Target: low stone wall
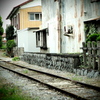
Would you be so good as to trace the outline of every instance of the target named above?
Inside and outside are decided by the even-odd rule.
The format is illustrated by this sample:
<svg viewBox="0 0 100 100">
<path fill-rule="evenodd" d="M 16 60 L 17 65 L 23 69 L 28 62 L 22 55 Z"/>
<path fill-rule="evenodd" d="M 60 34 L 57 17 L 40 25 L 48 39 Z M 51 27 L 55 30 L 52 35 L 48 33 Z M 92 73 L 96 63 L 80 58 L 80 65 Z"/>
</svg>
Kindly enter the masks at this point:
<svg viewBox="0 0 100 100">
<path fill-rule="evenodd" d="M 97 71 L 84 69 L 80 69 L 79 66 L 81 65 L 81 61 L 79 55 L 80 54 L 59 54 L 43 53 L 22 53 L 24 54 L 20 57 L 22 61 L 24 61 L 30 64 L 39 65 L 37 66 L 45 67 L 51 69 L 53 69 L 65 71 L 75 73 L 77 75 L 87 76 L 91 78 L 94 77 L 98 77 L 100 73 Z"/>
<path fill-rule="evenodd" d="M 24 48 L 22 47 L 14 47 L 13 50 L 14 56 L 21 56 L 24 52 Z"/>
<path fill-rule="evenodd" d="M 73 72 L 73 68 L 77 68 L 80 64 L 80 62 L 79 55 L 74 55 L 76 54 L 72 55 L 74 54 L 56 54 L 42 53 L 43 54 L 39 53 L 25 53 L 21 56 L 21 60 L 27 62 L 31 64 L 33 64 L 44 67 L 52 69 L 65 70 L 69 72 Z"/>
<path fill-rule="evenodd" d="M 77 68 L 79 69 L 74 68 L 73 71 L 73 73 L 77 74 L 75 75 L 86 76 L 90 78 L 95 78 L 100 77 L 100 72 L 96 70 L 88 69 L 81 69 Z"/>
</svg>

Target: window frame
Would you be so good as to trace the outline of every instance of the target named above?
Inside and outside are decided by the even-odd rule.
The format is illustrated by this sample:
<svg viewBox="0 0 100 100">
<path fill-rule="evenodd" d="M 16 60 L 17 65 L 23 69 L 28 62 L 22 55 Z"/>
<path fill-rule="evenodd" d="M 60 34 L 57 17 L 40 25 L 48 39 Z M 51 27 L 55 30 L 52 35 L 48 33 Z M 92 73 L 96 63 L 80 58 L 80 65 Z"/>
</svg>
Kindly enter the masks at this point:
<svg viewBox="0 0 100 100">
<path fill-rule="evenodd" d="M 29 19 L 31 21 L 41 21 L 42 20 L 41 15 L 42 17 L 42 13 L 40 12 L 31 12 L 27 13 L 29 14 Z M 31 18 L 30 15 L 33 14 L 34 19 L 32 19 L 34 20 L 30 19 Z M 39 19 L 36 19 L 36 14 L 39 14 Z"/>
<path fill-rule="evenodd" d="M 42 48 L 43 49 L 47 49 L 47 37 L 48 29 L 46 28 L 47 29 L 40 30 L 36 32 L 36 46 Z"/>
</svg>

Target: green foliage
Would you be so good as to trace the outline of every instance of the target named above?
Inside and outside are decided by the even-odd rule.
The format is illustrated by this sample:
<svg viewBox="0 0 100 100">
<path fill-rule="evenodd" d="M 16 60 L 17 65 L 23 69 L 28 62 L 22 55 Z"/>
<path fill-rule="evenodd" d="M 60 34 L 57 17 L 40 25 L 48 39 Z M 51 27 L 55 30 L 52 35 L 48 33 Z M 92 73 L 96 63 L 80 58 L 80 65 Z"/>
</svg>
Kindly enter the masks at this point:
<svg viewBox="0 0 100 100">
<path fill-rule="evenodd" d="M 13 48 L 14 47 L 16 46 L 16 42 L 15 44 L 14 40 L 8 40 L 7 43 L 7 51 L 11 51 Z"/>
<path fill-rule="evenodd" d="M 19 61 L 21 59 L 19 57 L 15 57 L 11 60 L 14 61 Z"/>
<path fill-rule="evenodd" d="M 0 15 L 0 26 L 2 26 L 3 25 L 2 18 Z"/>
<path fill-rule="evenodd" d="M 26 70 L 23 70 L 23 73 L 27 74 L 28 72 L 27 68 Z"/>
<path fill-rule="evenodd" d="M 3 26 L 2 17 L 0 15 L 0 35 L 3 35 L 4 30 L 3 29 L 2 24 Z"/>
<path fill-rule="evenodd" d="M 0 25 L 0 35 L 4 35 L 3 34 L 4 31 L 2 27 Z"/>
<path fill-rule="evenodd" d="M 14 39 L 14 27 L 11 25 L 9 25 L 6 29 L 6 36 L 7 40 L 11 40 Z"/>
<path fill-rule="evenodd" d="M 7 50 L 5 49 L 7 48 L 6 45 L 2 45 L 1 49 Z"/>
<path fill-rule="evenodd" d="M 97 31 L 97 27 L 95 23 L 88 23 L 86 24 L 85 25 L 85 30 L 86 38 L 86 42 L 90 42 L 95 41 L 95 42 L 100 41 L 100 32 Z"/>
<path fill-rule="evenodd" d="M 0 48 L 2 48 L 2 36 L 0 36 Z"/>
<path fill-rule="evenodd" d="M 96 40 L 96 41 L 100 41 L 100 36 L 98 36 Z"/>
<path fill-rule="evenodd" d="M 21 94 L 21 90 L 18 89 L 17 87 L 14 86 L 7 86 L 7 85 L 5 86 L 5 85 L 3 85 L 0 87 L 0 100 L 32 100 L 32 99 L 27 96 Z M 34 99 L 33 100 L 34 100 Z"/>
<path fill-rule="evenodd" d="M 92 34 L 97 33 L 97 28 L 95 24 L 89 23 L 91 24 L 87 23 L 89 24 L 85 24 L 85 28 L 84 31 L 85 29 L 86 38 L 87 38 Z"/>
<path fill-rule="evenodd" d="M 86 42 L 91 41 L 99 41 L 100 39 L 100 34 L 96 33 L 89 35 L 86 41 Z"/>
<path fill-rule="evenodd" d="M 3 23 L 2 21 L 2 17 L 0 15 L 0 49 L 2 46 L 2 36 L 4 31 L 2 27 Z"/>
</svg>

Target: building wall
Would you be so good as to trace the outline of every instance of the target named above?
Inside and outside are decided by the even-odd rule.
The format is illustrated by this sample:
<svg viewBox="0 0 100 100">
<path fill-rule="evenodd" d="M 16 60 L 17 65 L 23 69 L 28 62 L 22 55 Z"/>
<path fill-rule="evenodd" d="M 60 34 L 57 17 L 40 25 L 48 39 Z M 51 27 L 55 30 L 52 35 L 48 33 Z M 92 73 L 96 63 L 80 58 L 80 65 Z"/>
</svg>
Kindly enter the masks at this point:
<svg viewBox="0 0 100 100">
<path fill-rule="evenodd" d="M 47 51 L 44 52 L 48 52 L 52 53 L 59 52 L 58 47 L 58 21 L 56 20 L 58 20 L 57 16 L 58 12 L 57 7 L 58 9 L 58 3 L 56 2 L 53 1 L 55 0 L 42 0 L 42 28 L 49 28 L 49 33 L 48 34 L 50 35 L 47 35 L 47 47 L 48 47 Z M 42 51 L 43 53 L 43 50 Z"/>
<path fill-rule="evenodd" d="M 61 39 L 62 37 L 61 46 L 62 50 L 60 50 L 64 53 L 77 53 L 81 52 L 80 46 L 81 47 L 82 47 L 82 43 L 85 39 L 84 29 L 84 25 L 83 21 L 84 17 L 84 0 L 63 0 L 63 2 L 61 2 L 61 15 L 62 19 L 61 30 Z M 67 30 L 67 28 L 68 26 L 72 26 L 73 28 L 73 34 L 72 32 L 71 36 L 65 36 L 64 33 L 65 33 L 64 31 L 64 27 L 66 27 L 66 32 Z"/>
<path fill-rule="evenodd" d="M 50 53 L 80 53 L 83 51 L 79 48 L 82 47 L 82 42 L 85 41 L 84 23 L 86 19 L 87 20 L 92 18 L 96 19 L 94 18 L 100 17 L 100 12 L 99 10 L 100 6 L 100 2 L 97 2 L 91 3 L 91 0 L 47 0 L 49 1 L 42 0 L 42 19 L 43 23 L 42 24 L 42 28 L 44 28 L 48 27 L 49 29 L 49 35 L 47 41 L 48 44 L 47 44 Z M 73 28 L 73 33 L 70 35 L 64 35 L 67 31 L 68 26 L 72 26 Z M 64 27 L 66 28 L 66 32 L 65 33 Z M 84 13 L 87 12 L 87 14 Z"/>
<path fill-rule="evenodd" d="M 22 30 L 18 31 L 18 47 L 24 47 L 24 52 L 39 52 L 40 50 L 40 48 L 36 48 L 36 34 L 33 33 L 34 30 L 33 29 L 29 30 L 27 29 Z"/>
<path fill-rule="evenodd" d="M 32 7 L 20 9 L 20 30 L 23 29 L 27 28 L 28 27 L 39 27 L 41 25 L 42 21 L 31 21 L 29 18 L 29 12 L 41 12 L 41 6 L 34 6 L 36 7 Z"/>
<path fill-rule="evenodd" d="M 86 13 L 84 17 L 84 21 L 86 21 L 91 19 L 95 19 L 99 17 L 100 19 L 100 0 L 97 1 L 99 2 L 92 2 L 91 4 L 91 0 L 84 0 L 84 9 L 85 13 Z M 95 1 L 96 1 L 97 0 L 95 0 Z"/>
</svg>

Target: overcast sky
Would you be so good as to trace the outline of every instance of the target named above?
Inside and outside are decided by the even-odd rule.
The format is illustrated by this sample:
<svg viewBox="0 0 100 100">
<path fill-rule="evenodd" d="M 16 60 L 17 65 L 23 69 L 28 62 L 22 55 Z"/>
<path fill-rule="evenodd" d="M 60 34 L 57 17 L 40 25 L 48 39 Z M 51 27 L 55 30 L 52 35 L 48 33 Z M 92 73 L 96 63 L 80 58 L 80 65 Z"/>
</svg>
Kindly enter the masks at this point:
<svg viewBox="0 0 100 100">
<path fill-rule="evenodd" d="M 6 20 L 6 18 L 9 14 L 13 8 L 14 7 L 28 0 L 0 0 L 0 16 L 2 17 L 3 23 L 3 28 L 5 29 L 6 28 L 6 24 L 10 24 L 10 21 L 8 20 Z"/>
</svg>

